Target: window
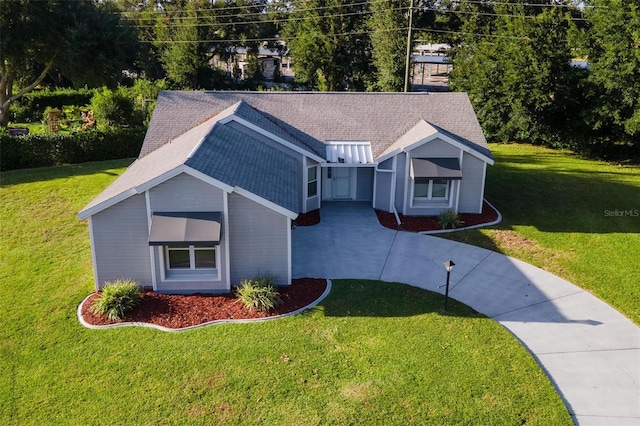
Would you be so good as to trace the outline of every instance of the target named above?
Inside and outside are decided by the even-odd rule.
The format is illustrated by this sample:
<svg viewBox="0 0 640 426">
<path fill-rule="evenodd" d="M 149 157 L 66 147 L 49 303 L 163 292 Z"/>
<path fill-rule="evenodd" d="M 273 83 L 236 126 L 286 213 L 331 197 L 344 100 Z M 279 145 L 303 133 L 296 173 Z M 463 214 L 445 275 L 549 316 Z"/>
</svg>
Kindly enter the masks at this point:
<svg viewBox="0 0 640 426">
<path fill-rule="evenodd" d="M 307 197 L 309 198 L 314 197 L 318 195 L 318 188 L 317 169 L 316 165 L 308 167 L 307 180 Z"/>
<path fill-rule="evenodd" d="M 433 200 L 448 200 L 449 196 L 449 192 L 450 180 L 442 179 L 433 179 L 416 177 L 414 180 L 413 196 L 416 201 Z"/>
<path fill-rule="evenodd" d="M 176 246 L 165 246 L 166 258 L 166 267 L 168 271 L 182 271 L 205 270 L 212 270 L 216 268 L 216 250 L 215 246 L 176 245 Z"/>
</svg>

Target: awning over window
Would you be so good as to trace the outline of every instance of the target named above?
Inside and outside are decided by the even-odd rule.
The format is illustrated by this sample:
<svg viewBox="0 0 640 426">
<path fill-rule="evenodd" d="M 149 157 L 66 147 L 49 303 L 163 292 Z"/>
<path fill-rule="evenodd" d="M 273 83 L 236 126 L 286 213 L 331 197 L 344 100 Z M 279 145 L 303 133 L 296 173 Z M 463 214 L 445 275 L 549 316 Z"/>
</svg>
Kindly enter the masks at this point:
<svg viewBox="0 0 640 426">
<path fill-rule="evenodd" d="M 463 178 L 458 158 L 411 158 L 413 174 L 414 177 L 437 179 L 445 179 L 454 180 Z"/>
<path fill-rule="evenodd" d="M 370 142 L 362 141 L 330 141 L 326 143 L 326 157 L 328 162 L 333 163 L 360 164 L 369 164 L 373 163 L 373 157 Z"/>
<path fill-rule="evenodd" d="M 219 244 L 221 232 L 221 212 L 197 212 L 159 213 L 153 213 L 149 241 L 149 245 L 155 246 L 160 245 L 178 245 L 185 244 L 214 245 Z"/>
</svg>

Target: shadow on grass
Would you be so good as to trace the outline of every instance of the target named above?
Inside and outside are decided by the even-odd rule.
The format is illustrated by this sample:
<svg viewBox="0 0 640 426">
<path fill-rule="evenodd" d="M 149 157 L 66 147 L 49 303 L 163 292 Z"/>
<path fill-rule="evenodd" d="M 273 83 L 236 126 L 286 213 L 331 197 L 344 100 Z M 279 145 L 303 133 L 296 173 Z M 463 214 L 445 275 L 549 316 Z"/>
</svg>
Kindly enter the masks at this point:
<svg viewBox="0 0 640 426">
<path fill-rule="evenodd" d="M 58 166 L 8 171 L 1 172 L 0 185 L 7 186 L 59 179 L 65 179 L 79 176 L 88 175 L 103 174 L 111 176 L 118 176 L 119 174 L 110 170 L 112 169 L 128 167 L 134 160 L 133 158 L 126 159 L 110 160 Z"/>
<path fill-rule="evenodd" d="M 637 168 L 606 166 L 585 162 L 583 166 L 571 156 L 564 158 L 555 153 L 538 153 L 534 155 L 510 155 L 497 158 L 494 166 L 488 170 L 487 176 L 486 195 L 502 214 L 504 219 L 503 230 L 516 225 L 533 226 L 540 231 L 549 232 L 607 233 L 640 233 L 640 188 L 623 182 L 636 180 L 640 178 Z"/>
<path fill-rule="evenodd" d="M 443 295 L 419 288 L 404 284 L 370 280 L 346 279 L 332 280 L 332 290 L 329 296 L 321 303 L 324 309 L 324 315 L 332 317 L 407 317 L 431 313 L 461 317 L 478 318 L 487 318 L 468 306 L 453 299 L 449 298 L 447 312 L 443 310 L 444 300 Z"/>
</svg>

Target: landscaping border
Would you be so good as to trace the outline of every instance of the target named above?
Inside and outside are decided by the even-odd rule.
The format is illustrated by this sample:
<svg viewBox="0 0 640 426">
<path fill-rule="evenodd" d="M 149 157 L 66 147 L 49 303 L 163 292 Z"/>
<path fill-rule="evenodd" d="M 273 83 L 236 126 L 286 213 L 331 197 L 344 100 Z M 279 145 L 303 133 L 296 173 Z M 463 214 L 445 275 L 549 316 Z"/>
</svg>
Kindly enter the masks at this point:
<svg viewBox="0 0 640 426">
<path fill-rule="evenodd" d="M 273 316 L 261 318 L 239 319 L 229 319 L 215 320 L 192 326 L 180 328 L 170 328 L 154 324 L 143 322 L 126 322 L 104 325 L 92 325 L 85 321 L 82 312 L 82 307 L 92 294 L 89 294 L 79 305 L 77 309 L 77 315 L 79 323 L 88 329 L 104 329 L 129 326 L 135 326 L 151 328 L 167 332 L 179 332 L 211 325 L 227 323 L 246 323 L 259 322 L 277 319 L 298 314 L 306 310 L 314 307 L 327 297 L 331 291 L 332 283 L 330 279 L 326 279 L 326 289 L 317 299 L 308 305 L 291 312 Z"/>
<path fill-rule="evenodd" d="M 456 228 L 450 229 L 445 229 L 429 231 L 421 231 L 417 232 L 418 234 L 425 235 L 448 233 L 454 232 L 475 229 L 495 225 L 502 221 L 502 216 L 499 210 L 494 206 L 485 198 L 484 200 L 490 207 L 494 209 L 498 216 L 496 220 L 491 222 L 463 227 Z"/>
</svg>

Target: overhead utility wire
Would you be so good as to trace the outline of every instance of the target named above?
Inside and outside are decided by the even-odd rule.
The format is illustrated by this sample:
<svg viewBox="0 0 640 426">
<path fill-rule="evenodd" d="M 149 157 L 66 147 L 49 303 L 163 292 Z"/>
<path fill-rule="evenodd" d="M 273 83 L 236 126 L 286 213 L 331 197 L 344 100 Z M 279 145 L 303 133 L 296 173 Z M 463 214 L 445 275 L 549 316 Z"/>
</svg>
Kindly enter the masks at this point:
<svg viewBox="0 0 640 426">
<path fill-rule="evenodd" d="M 301 21 L 311 19 L 308 17 L 288 17 L 285 19 L 272 19 L 252 21 L 226 22 L 204 23 L 181 23 L 171 24 L 171 27 L 199 27 L 215 25 L 216 26 L 226 26 L 259 24 L 274 23 L 284 23 L 294 21 Z M 379 12 L 377 11 L 361 11 L 355 12 L 329 15 L 319 16 L 313 18 L 322 19 L 362 15 L 369 15 Z M 152 28 L 156 27 L 156 24 L 152 25 L 130 25 L 135 28 Z M 391 8 L 382 10 L 383 11 L 395 11 L 409 8 Z M 195 16 L 190 19 L 197 19 Z M 208 17 L 202 17 L 203 20 Z"/>
</svg>

